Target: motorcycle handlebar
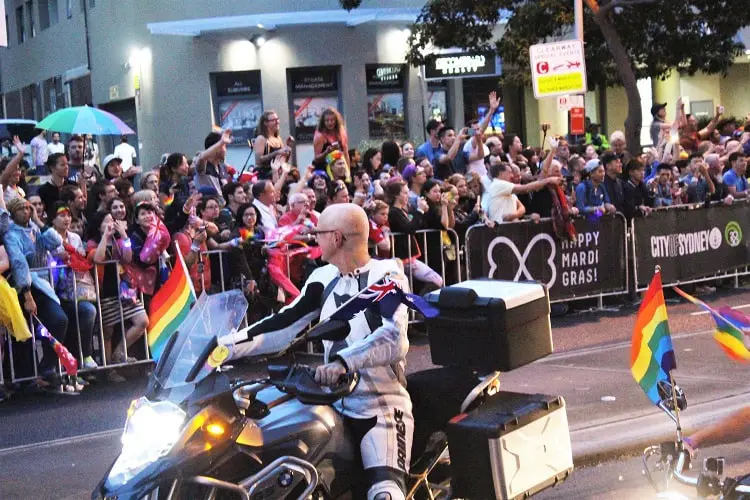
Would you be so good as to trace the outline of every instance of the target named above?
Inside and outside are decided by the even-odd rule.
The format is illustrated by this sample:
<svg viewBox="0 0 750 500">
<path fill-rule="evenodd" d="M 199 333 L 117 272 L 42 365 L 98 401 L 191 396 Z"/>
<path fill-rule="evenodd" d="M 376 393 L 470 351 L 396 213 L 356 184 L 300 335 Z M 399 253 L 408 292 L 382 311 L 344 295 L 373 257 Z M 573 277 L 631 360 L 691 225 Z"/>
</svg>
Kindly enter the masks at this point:
<svg viewBox="0 0 750 500">
<path fill-rule="evenodd" d="M 299 401 L 305 404 L 322 405 L 329 405 L 351 394 L 359 381 L 359 372 L 351 372 L 344 374 L 335 386 L 327 388 L 315 381 L 315 369 L 307 365 L 294 364 L 285 366 L 273 365 L 268 365 L 269 381 L 283 392 L 296 396 Z"/>
<path fill-rule="evenodd" d="M 693 477 L 683 474 L 683 470 L 689 463 L 689 453 L 685 450 L 680 450 L 678 456 L 677 461 L 673 470 L 674 477 L 681 483 L 688 486 L 697 487 L 699 482 L 699 477 Z"/>
</svg>

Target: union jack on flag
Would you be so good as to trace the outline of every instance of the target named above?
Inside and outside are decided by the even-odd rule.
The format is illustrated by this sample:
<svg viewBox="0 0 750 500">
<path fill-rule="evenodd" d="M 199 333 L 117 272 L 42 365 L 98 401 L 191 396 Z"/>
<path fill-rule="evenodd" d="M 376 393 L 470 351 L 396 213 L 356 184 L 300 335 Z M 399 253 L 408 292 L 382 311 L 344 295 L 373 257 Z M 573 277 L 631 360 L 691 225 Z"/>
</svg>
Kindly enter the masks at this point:
<svg viewBox="0 0 750 500">
<path fill-rule="evenodd" d="M 367 309 L 377 310 L 382 317 L 392 318 L 398 306 L 402 304 L 421 313 L 426 317 L 431 318 L 438 315 L 439 311 L 420 296 L 404 292 L 396 281 L 387 276 L 369 286 L 343 305 L 330 318 L 349 322 L 356 314 Z"/>
</svg>

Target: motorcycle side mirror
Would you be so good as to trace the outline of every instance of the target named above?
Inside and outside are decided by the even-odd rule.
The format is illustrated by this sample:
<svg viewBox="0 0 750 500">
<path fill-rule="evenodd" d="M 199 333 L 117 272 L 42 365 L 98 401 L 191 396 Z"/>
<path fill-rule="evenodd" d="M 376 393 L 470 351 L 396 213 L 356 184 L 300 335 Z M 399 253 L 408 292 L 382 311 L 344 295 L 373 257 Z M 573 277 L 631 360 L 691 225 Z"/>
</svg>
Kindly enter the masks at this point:
<svg viewBox="0 0 750 500">
<path fill-rule="evenodd" d="M 343 340 L 350 334 L 350 326 L 348 321 L 336 320 L 332 319 L 318 324 L 307 334 L 307 340 L 312 341 L 320 340 L 337 341 Z"/>
<path fill-rule="evenodd" d="M 660 406 L 664 406 L 666 410 L 673 412 L 675 411 L 673 394 L 673 386 L 669 381 L 663 380 L 657 383 L 657 389 L 661 401 Z M 684 411 L 687 407 L 687 400 L 684 392 L 676 383 L 674 386 L 674 394 L 676 397 L 678 411 Z"/>
</svg>

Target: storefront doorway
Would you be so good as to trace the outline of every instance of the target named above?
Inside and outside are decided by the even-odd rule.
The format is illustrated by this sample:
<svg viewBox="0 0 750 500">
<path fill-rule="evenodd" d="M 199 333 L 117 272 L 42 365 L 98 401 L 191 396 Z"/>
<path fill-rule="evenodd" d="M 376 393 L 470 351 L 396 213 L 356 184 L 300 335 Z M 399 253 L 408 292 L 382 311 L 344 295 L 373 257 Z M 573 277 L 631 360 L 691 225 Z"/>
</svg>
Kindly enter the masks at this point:
<svg viewBox="0 0 750 500">
<path fill-rule="evenodd" d="M 138 157 L 138 164 L 142 164 L 142 160 L 140 157 L 140 153 L 137 124 L 137 116 L 135 98 L 128 99 L 100 104 L 98 107 L 117 116 L 137 134 L 128 136 L 128 143 L 136 149 Z M 120 142 L 120 136 L 102 136 L 97 138 L 100 150 L 99 155 L 101 160 L 107 155 L 113 153 L 114 149 Z"/>
</svg>

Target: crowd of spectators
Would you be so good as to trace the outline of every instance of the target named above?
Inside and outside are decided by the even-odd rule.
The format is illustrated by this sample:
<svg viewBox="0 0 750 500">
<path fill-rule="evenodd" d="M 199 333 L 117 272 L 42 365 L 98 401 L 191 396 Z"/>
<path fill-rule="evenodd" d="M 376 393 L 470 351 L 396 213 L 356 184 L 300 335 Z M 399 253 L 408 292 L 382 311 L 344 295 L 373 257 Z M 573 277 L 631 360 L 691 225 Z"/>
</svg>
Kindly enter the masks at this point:
<svg viewBox="0 0 750 500">
<path fill-rule="evenodd" d="M 489 95 L 489 113 L 459 129 L 432 119 L 426 125 L 427 140 L 421 145 L 390 140 L 362 152 L 349 148 L 345 121 L 334 108 L 323 112 L 314 137 L 314 160 L 306 167 L 295 166 L 294 137 L 281 138 L 278 113 L 268 109 L 260 117 L 254 142 L 255 167 L 241 176 L 224 161 L 232 130 L 208 133 L 201 152 L 192 157 L 182 153 L 165 154 L 157 168 L 144 169 L 124 137 L 118 152 L 100 162 L 90 140 L 74 134 L 60 151 L 58 133 L 48 145 L 43 131 L 30 143 L 33 167 L 24 158 L 27 147 L 16 138 L 0 164 L 0 271 L 13 289 L 7 298 L 43 325 L 79 359 L 83 368 L 94 370 L 105 365 L 129 363 L 147 357 L 143 336 L 148 324 L 148 301 L 168 276 L 179 250 L 197 294 L 239 287 L 249 297 L 251 321 L 293 300 L 309 272 L 321 263 L 314 232 L 320 212 L 333 203 L 356 203 L 369 213 L 371 251 L 376 257 L 401 259 L 418 293 L 456 282 L 460 249 L 468 228 L 480 222 L 490 226 L 527 219 L 553 218 L 556 233 L 564 239 L 572 217 L 583 216 L 596 219 L 618 211 L 628 218 L 647 215 L 658 207 L 715 201 L 726 203 L 747 196 L 746 161 L 750 131 L 722 118 L 720 110 L 703 131 L 678 102 L 677 120 L 666 124 L 664 105 L 654 105 L 653 145 L 635 158 L 626 150 L 624 133 L 617 131 L 604 138 L 594 123 L 583 137 L 550 136 L 544 148 L 526 148 L 517 134 L 485 133 L 500 103 L 494 92 Z M 32 386 L 64 391 L 55 357 L 46 343 L 40 360 L 12 334 L 0 344 L 6 382 L 12 357 L 14 378 L 30 378 Z M 114 383 L 125 379 L 116 369 L 107 369 L 103 376 Z M 26 184 L 30 174 L 45 175 L 42 185 Z M 88 381 L 77 379 L 72 390 L 80 390 Z"/>
</svg>

